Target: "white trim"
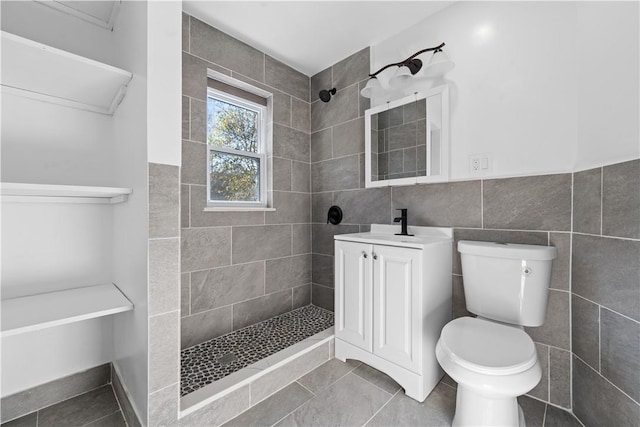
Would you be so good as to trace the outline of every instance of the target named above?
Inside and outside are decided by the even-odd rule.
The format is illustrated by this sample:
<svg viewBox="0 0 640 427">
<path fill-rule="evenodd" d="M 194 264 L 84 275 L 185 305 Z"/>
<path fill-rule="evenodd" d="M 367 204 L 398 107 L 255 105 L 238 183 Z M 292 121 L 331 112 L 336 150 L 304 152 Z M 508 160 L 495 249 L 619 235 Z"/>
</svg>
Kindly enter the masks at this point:
<svg viewBox="0 0 640 427">
<path fill-rule="evenodd" d="M 54 291 L 2 300 L 2 307 L 3 316 L 1 337 L 5 337 L 105 316 L 133 310 L 134 304 L 113 284 L 98 285 Z"/>
<path fill-rule="evenodd" d="M 238 212 L 242 211 L 271 212 L 275 212 L 277 208 L 263 207 L 239 206 L 236 207 L 232 206 L 208 206 L 203 209 L 204 212 Z"/>
<path fill-rule="evenodd" d="M 12 73 L 2 73 L 2 92 L 64 106 L 108 115 L 112 114 L 125 96 L 127 87 L 133 77 L 132 73 L 125 70 L 9 33 L 2 31 L 1 33 L 4 63 L 11 65 Z M 76 90 L 80 87 L 87 89 L 80 92 Z"/>
<path fill-rule="evenodd" d="M 101 187 L 69 185 L 59 185 L 3 182 L 0 185 L 0 191 L 2 195 L 2 202 L 11 202 L 52 203 L 83 203 L 114 204 L 128 201 L 128 196 L 132 194 L 133 190 L 129 188 Z"/>
<path fill-rule="evenodd" d="M 35 0 L 35 2 L 42 5 L 56 10 L 105 29 L 111 31 L 113 31 L 116 19 L 118 15 L 121 1 L 114 1 L 108 20 L 100 19 L 80 10 L 58 1 L 51 1 Z"/>
<path fill-rule="evenodd" d="M 250 84 L 214 70 L 208 69 L 207 72 L 207 77 L 221 82 L 248 92 L 265 98 L 269 98 L 274 95 L 270 92 L 264 90 Z"/>
</svg>

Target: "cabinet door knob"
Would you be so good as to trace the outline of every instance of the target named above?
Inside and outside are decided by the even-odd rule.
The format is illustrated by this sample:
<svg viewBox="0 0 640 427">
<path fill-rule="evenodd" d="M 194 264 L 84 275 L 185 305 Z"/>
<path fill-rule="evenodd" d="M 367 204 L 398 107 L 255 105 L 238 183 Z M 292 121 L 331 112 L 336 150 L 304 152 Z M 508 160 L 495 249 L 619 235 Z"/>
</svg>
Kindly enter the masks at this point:
<svg viewBox="0 0 640 427">
<path fill-rule="evenodd" d="M 365 259 L 368 258 L 368 254 L 364 251 L 362 251 L 362 255 Z"/>
<path fill-rule="evenodd" d="M 372 256 L 373 254 L 373 259 L 375 260 L 379 259 L 378 258 L 377 254 L 373 253 Z"/>
</svg>

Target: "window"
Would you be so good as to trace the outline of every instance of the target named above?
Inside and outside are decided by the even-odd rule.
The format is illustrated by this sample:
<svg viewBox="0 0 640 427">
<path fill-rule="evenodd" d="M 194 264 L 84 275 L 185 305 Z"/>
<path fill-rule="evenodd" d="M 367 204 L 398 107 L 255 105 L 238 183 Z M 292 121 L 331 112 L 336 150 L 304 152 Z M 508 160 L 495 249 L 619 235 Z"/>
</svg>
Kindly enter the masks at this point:
<svg viewBox="0 0 640 427">
<path fill-rule="evenodd" d="M 210 80 L 207 101 L 207 205 L 211 207 L 241 208 L 254 207 L 267 207 L 267 182 L 266 115 L 266 100 L 256 95 L 241 96 L 245 92 L 222 83 Z M 230 90 L 224 91 L 210 86 L 229 86 Z"/>
</svg>

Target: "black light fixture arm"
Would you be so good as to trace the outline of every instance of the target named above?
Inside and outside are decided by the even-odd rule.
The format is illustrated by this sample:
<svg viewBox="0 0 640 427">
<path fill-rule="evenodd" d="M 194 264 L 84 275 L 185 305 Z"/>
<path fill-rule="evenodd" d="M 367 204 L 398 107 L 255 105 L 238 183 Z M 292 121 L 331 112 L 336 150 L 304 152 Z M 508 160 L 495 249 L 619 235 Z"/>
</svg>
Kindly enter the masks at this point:
<svg viewBox="0 0 640 427">
<path fill-rule="evenodd" d="M 445 46 L 444 42 L 439 45 L 435 47 L 427 48 L 419 51 L 415 53 L 406 59 L 402 61 L 395 63 L 388 64 L 384 66 L 375 72 L 369 75 L 370 78 L 376 78 L 377 75 L 383 71 L 391 67 L 396 66 L 398 67 L 409 64 L 411 60 L 412 60 L 417 56 L 426 52 L 441 50 Z"/>
</svg>

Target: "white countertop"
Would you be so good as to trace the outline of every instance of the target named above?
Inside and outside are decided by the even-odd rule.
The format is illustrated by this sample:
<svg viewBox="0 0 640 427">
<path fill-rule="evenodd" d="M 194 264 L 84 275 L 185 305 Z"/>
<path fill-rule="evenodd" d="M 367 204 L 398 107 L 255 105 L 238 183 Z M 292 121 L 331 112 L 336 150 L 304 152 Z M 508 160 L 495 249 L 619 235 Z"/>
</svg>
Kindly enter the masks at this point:
<svg viewBox="0 0 640 427">
<path fill-rule="evenodd" d="M 395 235 L 401 232 L 401 225 L 372 224 L 370 232 L 335 235 L 336 240 L 359 242 L 373 244 L 377 244 L 422 249 L 426 246 L 434 243 L 453 240 L 453 232 L 452 228 L 434 227 L 408 226 L 408 233 L 414 236 L 407 236 Z"/>
</svg>

